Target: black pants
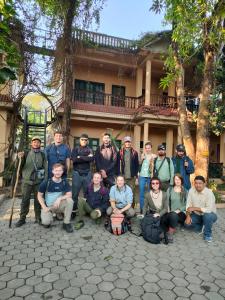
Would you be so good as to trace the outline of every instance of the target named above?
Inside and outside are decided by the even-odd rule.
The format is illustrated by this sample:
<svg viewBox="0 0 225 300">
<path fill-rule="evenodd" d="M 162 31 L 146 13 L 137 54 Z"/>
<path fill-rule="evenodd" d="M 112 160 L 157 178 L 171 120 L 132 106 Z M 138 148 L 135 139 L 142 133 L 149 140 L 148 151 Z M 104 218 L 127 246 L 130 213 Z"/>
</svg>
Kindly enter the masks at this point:
<svg viewBox="0 0 225 300">
<path fill-rule="evenodd" d="M 171 212 L 164 214 L 161 218 L 161 228 L 162 226 L 163 230 L 167 230 L 169 227 L 176 228 L 178 225 L 178 223 L 181 223 L 179 224 L 184 225 L 184 222 L 186 218 L 186 216 L 184 212 L 181 212 L 177 214 L 176 212 Z"/>
</svg>

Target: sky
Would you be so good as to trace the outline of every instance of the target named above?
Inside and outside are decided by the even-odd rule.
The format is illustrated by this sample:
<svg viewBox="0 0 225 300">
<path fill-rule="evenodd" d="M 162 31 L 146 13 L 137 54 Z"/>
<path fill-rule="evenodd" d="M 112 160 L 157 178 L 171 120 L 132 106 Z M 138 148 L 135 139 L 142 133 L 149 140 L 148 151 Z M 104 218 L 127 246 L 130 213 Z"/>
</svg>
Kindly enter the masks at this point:
<svg viewBox="0 0 225 300">
<path fill-rule="evenodd" d="M 150 31 L 154 32 L 164 30 L 169 28 L 162 25 L 163 15 L 157 15 L 153 12 L 148 9 L 151 7 L 152 1 L 150 0 L 106 0 L 103 9 L 100 14 L 100 25 L 97 31 L 106 34 L 129 39 L 135 39 L 139 38 L 142 34 Z"/>
</svg>

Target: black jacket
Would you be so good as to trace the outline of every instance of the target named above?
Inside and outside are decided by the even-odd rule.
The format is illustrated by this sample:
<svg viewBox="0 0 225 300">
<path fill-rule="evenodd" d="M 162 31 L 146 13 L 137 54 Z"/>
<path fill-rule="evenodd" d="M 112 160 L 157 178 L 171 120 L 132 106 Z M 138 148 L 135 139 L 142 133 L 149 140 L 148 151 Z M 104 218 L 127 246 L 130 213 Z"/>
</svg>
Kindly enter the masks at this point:
<svg viewBox="0 0 225 300">
<path fill-rule="evenodd" d="M 73 170 L 79 172 L 80 175 L 87 174 L 90 170 L 90 164 L 93 160 L 94 162 L 94 156 L 90 157 L 89 154 L 93 154 L 93 153 L 92 149 L 87 146 L 85 147 L 77 146 L 79 147 L 74 148 L 72 152 L 71 158 L 73 162 Z"/>
</svg>

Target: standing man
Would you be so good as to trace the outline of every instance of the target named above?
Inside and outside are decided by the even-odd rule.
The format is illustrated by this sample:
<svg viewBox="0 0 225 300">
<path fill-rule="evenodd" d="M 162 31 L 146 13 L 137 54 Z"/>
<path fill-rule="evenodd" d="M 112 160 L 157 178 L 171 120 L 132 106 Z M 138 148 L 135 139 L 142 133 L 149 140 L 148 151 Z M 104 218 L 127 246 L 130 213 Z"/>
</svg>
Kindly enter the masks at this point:
<svg viewBox="0 0 225 300">
<path fill-rule="evenodd" d="M 114 185 L 115 181 L 115 170 L 117 162 L 117 153 L 115 148 L 111 145 L 110 134 L 108 133 L 104 133 L 103 138 L 103 144 L 97 148 L 95 155 L 96 168 L 97 172 L 100 172 L 102 176 L 104 185 L 109 188 Z"/>
<path fill-rule="evenodd" d="M 53 176 L 52 172 L 52 168 L 55 163 L 59 163 L 63 165 L 64 167 L 64 171 L 63 176 L 65 179 L 70 168 L 70 161 L 71 153 L 69 147 L 65 144 L 63 144 L 63 136 L 62 132 L 58 131 L 57 130 L 54 134 L 54 143 L 46 147 L 45 151 L 46 153 L 48 164 L 48 178 L 50 178 Z"/>
<path fill-rule="evenodd" d="M 156 157 L 156 155 L 152 153 L 152 146 L 151 142 L 147 142 L 145 145 L 144 151 L 141 156 L 139 179 L 139 189 L 140 205 L 140 209 L 141 215 L 144 205 L 144 200 L 145 188 L 147 185 L 147 190 L 149 193 L 150 189 L 150 180 L 152 175 L 154 160 Z"/>
<path fill-rule="evenodd" d="M 14 226 L 19 227 L 26 223 L 26 215 L 28 214 L 29 210 L 31 194 L 34 193 L 34 202 L 35 222 L 40 224 L 41 220 L 41 208 L 37 198 L 37 196 L 39 185 L 44 178 L 45 174 L 44 174 L 47 170 L 47 163 L 45 155 L 41 150 L 41 139 L 36 136 L 32 138 L 31 145 L 31 150 L 28 152 L 19 152 L 17 156 L 23 158 L 22 166 L 22 176 L 23 180 L 22 189 L 22 199 L 20 213 L 20 217 L 19 221 Z"/>
<path fill-rule="evenodd" d="M 186 212 L 187 216 L 185 222 L 186 227 L 192 229 L 197 232 L 201 233 L 203 229 L 203 236 L 204 240 L 208 242 L 212 242 L 212 229 L 213 223 L 215 223 L 217 219 L 215 201 L 215 197 L 212 191 L 205 186 L 205 178 L 202 176 L 196 176 L 194 180 L 194 186 L 189 191 L 187 199 Z"/>
<path fill-rule="evenodd" d="M 189 190 L 191 187 L 190 178 L 190 174 L 194 173 L 194 167 L 193 162 L 186 154 L 186 150 L 183 144 L 178 144 L 176 147 L 176 156 L 172 157 L 172 159 L 174 166 L 174 173 L 180 173 L 183 178 L 184 182 L 184 186 L 186 190 Z"/>
<path fill-rule="evenodd" d="M 174 184 L 173 183 L 174 171 L 174 166 L 172 160 L 168 157 L 166 157 L 166 149 L 164 145 L 162 144 L 158 146 L 158 155 L 156 159 L 155 157 L 154 164 L 153 172 L 154 176 L 159 178 L 162 184 L 162 185 L 161 189 L 166 192 L 169 186 Z"/>
<path fill-rule="evenodd" d="M 93 151 L 88 146 L 88 135 L 83 133 L 80 137 L 80 144 L 79 146 L 74 148 L 72 152 L 71 158 L 73 162 L 73 171 L 72 190 L 74 205 L 74 210 L 77 209 L 78 198 L 81 188 L 83 188 L 83 196 L 86 197 L 87 189 L 91 181 L 91 176 L 90 165 L 91 163 L 94 159 Z"/>
<path fill-rule="evenodd" d="M 139 166 L 138 154 L 137 151 L 132 148 L 131 144 L 132 140 L 130 136 L 126 136 L 124 139 L 124 145 L 122 149 L 118 152 L 117 161 L 117 174 L 119 175 L 123 175 L 127 184 L 130 186 L 133 192 L 133 195 L 135 195 L 135 187 L 136 177 L 138 176 Z"/>
<path fill-rule="evenodd" d="M 69 233 L 73 232 L 72 226 L 70 222 L 73 206 L 73 202 L 72 197 L 71 188 L 66 179 L 63 179 L 62 177 L 64 170 L 64 166 L 59 163 L 55 163 L 52 168 L 53 178 L 49 179 L 42 182 L 39 188 L 38 195 L 38 200 L 41 206 L 41 219 L 42 223 L 46 228 L 50 227 L 53 220 L 53 213 L 63 213 L 64 215 L 63 229 Z"/>
</svg>

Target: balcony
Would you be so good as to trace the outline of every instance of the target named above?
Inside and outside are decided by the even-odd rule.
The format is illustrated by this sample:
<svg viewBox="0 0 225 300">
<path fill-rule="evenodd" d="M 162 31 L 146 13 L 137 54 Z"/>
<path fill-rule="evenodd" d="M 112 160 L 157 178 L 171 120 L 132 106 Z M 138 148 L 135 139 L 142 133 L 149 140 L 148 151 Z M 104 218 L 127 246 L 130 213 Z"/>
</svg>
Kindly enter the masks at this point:
<svg viewBox="0 0 225 300">
<path fill-rule="evenodd" d="M 86 45 L 90 47 L 94 47 L 96 46 L 113 49 L 120 49 L 125 50 L 129 52 L 132 52 L 137 50 L 137 45 L 135 41 L 133 40 L 126 39 L 108 35 L 94 32 L 77 29 L 74 29 L 73 33 L 73 37 L 75 41 L 80 41 L 84 43 Z"/>
<path fill-rule="evenodd" d="M 151 103 L 149 106 L 145 106 L 145 101 L 144 96 L 137 97 L 119 96 L 114 95 L 100 92 L 92 92 L 84 90 L 78 90 L 74 89 L 74 99 L 73 108 L 76 109 L 90 111 L 119 114 L 124 114 L 126 115 L 133 114 L 137 109 L 142 108 L 144 112 L 148 113 L 166 115 L 177 115 L 177 102 L 175 97 L 164 96 L 160 95 L 152 94 L 151 97 Z"/>
</svg>

